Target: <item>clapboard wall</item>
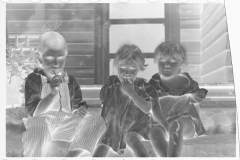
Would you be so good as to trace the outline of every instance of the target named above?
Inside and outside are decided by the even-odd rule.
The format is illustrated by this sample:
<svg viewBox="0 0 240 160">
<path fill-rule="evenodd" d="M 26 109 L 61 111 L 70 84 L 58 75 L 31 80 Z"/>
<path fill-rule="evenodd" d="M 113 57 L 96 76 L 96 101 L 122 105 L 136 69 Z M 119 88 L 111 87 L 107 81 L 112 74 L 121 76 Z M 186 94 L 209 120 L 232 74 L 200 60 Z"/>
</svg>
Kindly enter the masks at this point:
<svg viewBox="0 0 240 160">
<path fill-rule="evenodd" d="M 180 18 L 181 42 L 187 50 L 188 65 L 182 67 L 182 71 L 189 72 L 194 79 L 200 83 L 233 83 L 233 76 L 231 58 L 230 50 L 229 45 L 229 40 L 227 28 L 227 19 L 224 4 L 210 4 L 198 4 L 180 4 Z"/>
<path fill-rule="evenodd" d="M 36 49 L 37 44 L 39 35 L 47 31 L 52 30 L 56 31 L 63 35 L 66 40 L 68 47 L 69 53 L 67 57 L 66 64 L 66 69 L 68 73 L 74 76 L 77 80 L 79 84 L 94 84 L 94 12 L 94 4 L 63 4 L 59 3 L 55 4 L 49 4 L 7 4 L 6 11 L 7 21 L 7 25 L 9 37 L 9 45 L 15 45 L 27 41 L 24 47 L 33 47 Z"/>
<path fill-rule="evenodd" d="M 229 45 L 229 39 L 227 25 L 227 19 L 226 12 L 224 4 L 204 4 L 203 7 L 203 12 L 201 18 L 201 50 L 202 48 L 201 57 L 202 68 L 201 81 L 203 83 L 233 83 L 233 73 L 231 59 L 231 55 Z"/>
</svg>

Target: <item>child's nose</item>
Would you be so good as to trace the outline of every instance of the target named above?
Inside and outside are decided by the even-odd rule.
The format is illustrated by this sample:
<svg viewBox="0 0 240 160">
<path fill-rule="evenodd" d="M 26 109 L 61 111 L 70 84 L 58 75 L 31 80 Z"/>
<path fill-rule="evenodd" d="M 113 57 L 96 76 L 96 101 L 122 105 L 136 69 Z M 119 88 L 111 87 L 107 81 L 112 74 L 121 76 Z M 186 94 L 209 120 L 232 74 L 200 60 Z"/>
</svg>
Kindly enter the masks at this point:
<svg viewBox="0 0 240 160">
<path fill-rule="evenodd" d="M 128 70 L 126 70 L 124 74 L 125 76 L 129 76 L 130 75 L 130 71 Z"/>
<path fill-rule="evenodd" d="M 53 62 L 54 67 L 55 66 L 59 66 L 57 65 L 59 64 L 56 58 Z"/>
</svg>

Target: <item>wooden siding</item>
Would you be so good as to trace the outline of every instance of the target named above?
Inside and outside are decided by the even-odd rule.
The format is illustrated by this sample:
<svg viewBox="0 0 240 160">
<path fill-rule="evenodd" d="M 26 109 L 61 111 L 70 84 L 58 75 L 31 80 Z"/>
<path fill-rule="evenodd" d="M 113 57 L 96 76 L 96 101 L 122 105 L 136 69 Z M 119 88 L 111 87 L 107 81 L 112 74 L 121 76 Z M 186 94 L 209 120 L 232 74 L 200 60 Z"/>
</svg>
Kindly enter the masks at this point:
<svg viewBox="0 0 240 160">
<path fill-rule="evenodd" d="M 36 49 L 38 42 L 38 37 L 50 28 L 50 30 L 54 30 L 60 33 L 66 40 L 68 48 L 69 53 L 67 57 L 66 64 L 66 68 L 67 72 L 77 78 L 78 84 L 94 84 L 94 30 L 94 15 L 95 13 L 94 8 L 94 4 L 76 4 L 47 3 L 43 4 L 7 4 L 6 10 L 7 18 L 7 25 L 9 36 L 9 44 L 14 45 L 27 41 L 26 47 L 33 47 Z"/>
<path fill-rule="evenodd" d="M 229 47 L 229 39 L 227 27 L 227 18 L 224 4 L 212 4 L 207 6 L 202 15 L 202 38 L 201 42 L 202 46 L 201 60 L 202 66 L 202 83 L 233 83 L 233 75 L 231 59 L 231 55 Z"/>
<path fill-rule="evenodd" d="M 185 47 L 187 51 L 188 66 L 183 66 L 182 71 L 188 72 L 200 83 L 232 83 L 233 81 L 232 67 L 228 33 L 227 28 L 227 19 L 224 4 L 217 3 L 219 4 L 181 4 L 180 8 L 181 30 L 181 42 Z"/>
</svg>

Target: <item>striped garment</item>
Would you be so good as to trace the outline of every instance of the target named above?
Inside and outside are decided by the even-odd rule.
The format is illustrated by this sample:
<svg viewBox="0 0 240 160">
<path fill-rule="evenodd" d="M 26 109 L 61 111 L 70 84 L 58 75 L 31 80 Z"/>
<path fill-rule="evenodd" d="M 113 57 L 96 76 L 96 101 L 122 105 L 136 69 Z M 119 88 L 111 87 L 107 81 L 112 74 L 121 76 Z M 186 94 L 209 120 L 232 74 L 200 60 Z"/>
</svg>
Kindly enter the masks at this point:
<svg viewBox="0 0 240 160">
<path fill-rule="evenodd" d="M 61 99 L 59 99 L 59 95 L 56 96 L 52 104 L 49 108 L 46 113 L 36 117 L 31 117 L 24 120 L 26 130 L 23 134 L 22 141 L 23 143 L 24 153 L 23 153 L 25 157 L 44 157 L 44 149 L 49 141 L 65 141 L 71 143 L 69 150 L 80 149 L 84 149 L 92 153 L 97 142 L 100 137 L 106 128 L 105 123 L 101 116 L 95 115 L 88 115 L 84 117 L 77 116 L 72 114 L 70 107 L 70 102 L 69 95 L 68 84 L 61 83 L 60 88 Z M 42 99 L 43 98 L 50 93 L 50 83 L 43 83 L 41 95 Z M 46 82 L 45 77 L 41 76 L 42 82 Z M 59 111 L 60 105 L 62 103 L 62 111 Z"/>
</svg>

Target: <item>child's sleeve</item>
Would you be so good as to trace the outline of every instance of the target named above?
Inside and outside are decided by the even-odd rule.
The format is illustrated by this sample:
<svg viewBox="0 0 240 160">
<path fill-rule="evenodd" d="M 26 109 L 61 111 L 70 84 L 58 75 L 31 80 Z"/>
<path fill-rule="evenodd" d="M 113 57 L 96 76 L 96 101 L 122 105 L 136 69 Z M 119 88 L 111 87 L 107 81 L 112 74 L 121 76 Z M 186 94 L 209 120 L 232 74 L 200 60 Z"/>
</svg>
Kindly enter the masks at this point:
<svg viewBox="0 0 240 160">
<path fill-rule="evenodd" d="M 84 106 L 88 109 L 89 106 L 88 105 L 85 100 L 84 102 L 82 99 L 82 94 L 81 89 L 76 80 L 74 77 L 72 77 L 73 81 L 72 79 L 73 87 L 73 96 L 72 94 L 73 99 L 72 110 L 80 108 L 82 106 Z"/>
<path fill-rule="evenodd" d="M 208 90 L 207 90 L 203 88 L 199 88 L 199 86 L 197 82 L 195 81 L 193 81 L 193 85 L 192 90 L 188 93 L 193 93 L 191 94 L 195 97 L 193 97 L 197 102 L 201 102 L 204 98 L 205 100 L 205 98 L 207 94 Z"/>
<path fill-rule="evenodd" d="M 107 81 L 102 87 L 100 91 L 100 96 L 99 94 L 100 100 L 103 104 L 105 101 L 106 96 L 107 98 L 107 93 L 109 86 L 109 79 L 108 77 Z"/>
<path fill-rule="evenodd" d="M 33 116 L 33 114 L 38 104 L 41 100 L 41 88 L 42 90 L 41 82 L 41 78 L 39 78 L 39 75 L 31 74 L 26 78 L 25 87 L 25 99 L 26 113 L 27 111 L 28 115 Z"/>
</svg>

